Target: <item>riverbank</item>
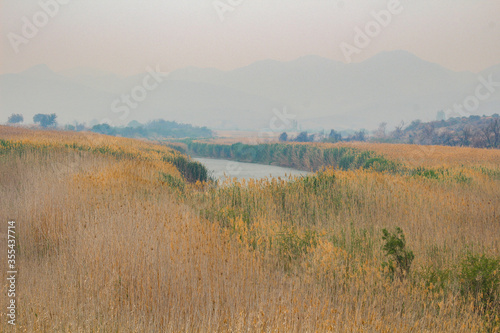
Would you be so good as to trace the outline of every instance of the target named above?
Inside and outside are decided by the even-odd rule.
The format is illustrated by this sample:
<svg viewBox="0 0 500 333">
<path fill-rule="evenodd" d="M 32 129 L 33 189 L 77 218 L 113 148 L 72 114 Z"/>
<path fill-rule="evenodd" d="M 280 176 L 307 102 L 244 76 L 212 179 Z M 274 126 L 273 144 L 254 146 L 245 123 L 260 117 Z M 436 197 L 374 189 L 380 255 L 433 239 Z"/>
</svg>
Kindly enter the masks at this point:
<svg viewBox="0 0 500 333">
<path fill-rule="evenodd" d="M 202 158 L 195 157 L 192 159 L 202 164 L 209 170 L 209 177 L 218 180 L 222 180 L 226 178 L 235 178 L 238 180 L 246 179 L 247 180 L 251 179 L 272 178 L 286 178 L 290 177 L 307 175 L 311 173 L 309 172 L 295 169 L 263 164 L 238 162 L 224 159 Z"/>
</svg>

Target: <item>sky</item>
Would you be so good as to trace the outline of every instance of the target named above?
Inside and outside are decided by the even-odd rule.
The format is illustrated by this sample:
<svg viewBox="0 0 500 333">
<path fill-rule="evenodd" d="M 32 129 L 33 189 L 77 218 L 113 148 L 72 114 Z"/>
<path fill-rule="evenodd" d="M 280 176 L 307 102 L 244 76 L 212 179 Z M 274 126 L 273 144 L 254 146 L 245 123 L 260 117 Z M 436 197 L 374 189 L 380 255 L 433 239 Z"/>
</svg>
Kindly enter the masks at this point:
<svg viewBox="0 0 500 333">
<path fill-rule="evenodd" d="M 76 68 L 89 68 L 125 75 L 141 73 L 148 67 L 159 65 L 164 72 L 191 66 L 228 70 L 244 66 L 259 60 L 270 59 L 288 61 L 307 55 L 316 55 L 342 62 L 361 62 L 383 51 L 406 50 L 425 60 L 436 63 L 453 70 L 478 72 L 500 62 L 500 1 L 495 0 L 238 0 L 39 0 L 0 0 L 1 20 L 0 33 L 2 37 L 0 55 L 0 73 L 19 72 L 38 64 L 46 64 L 56 72 Z M 359 43 L 359 30 L 367 37 Z M 378 22 L 376 16 L 386 19 Z M 346 48 L 352 51 L 346 57 Z"/>
</svg>

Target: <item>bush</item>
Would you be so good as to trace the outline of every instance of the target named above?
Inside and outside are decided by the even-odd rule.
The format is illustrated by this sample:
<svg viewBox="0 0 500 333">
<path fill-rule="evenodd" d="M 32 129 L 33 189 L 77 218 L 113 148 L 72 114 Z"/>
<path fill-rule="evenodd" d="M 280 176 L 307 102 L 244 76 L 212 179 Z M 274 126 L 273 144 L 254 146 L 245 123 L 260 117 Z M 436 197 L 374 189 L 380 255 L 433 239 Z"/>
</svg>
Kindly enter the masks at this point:
<svg viewBox="0 0 500 333">
<path fill-rule="evenodd" d="M 313 231 L 307 230 L 302 237 L 298 234 L 296 229 L 292 228 L 285 228 L 277 234 L 276 243 L 278 251 L 279 259 L 286 271 L 290 270 L 293 263 L 308 252 L 311 247 L 315 247 L 317 244 L 317 234 Z"/>
<path fill-rule="evenodd" d="M 411 265 L 414 258 L 414 255 L 412 251 L 406 249 L 406 242 L 405 237 L 401 228 L 396 227 L 395 232 L 391 233 L 386 229 L 382 229 L 383 235 L 382 240 L 386 241 L 383 248 L 388 261 L 382 263 L 383 268 L 387 268 L 392 280 L 396 276 L 400 278 L 401 280 L 409 274 Z"/>
<path fill-rule="evenodd" d="M 182 192 L 184 191 L 185 185 L 184 181 L 181 179 L 177 177 L 172 176 L 172 175 L 161 172 L 160 175 L 160 180 L 162 183 L 166 183 L 169 187 L 176 189 L 177 189 Z"/>
<path fill-rule="evenodd" d="M 371 158 L 370 158 L 365 162 L 363 167 L 366 169 L 372 168 L 373 170 L 382 172 L 385 171 L 396 172 L 397 168 L 397 164 L 393 162 L 386 159 L 382 157 L 373 157 Z"/>
<path fill-rule="evenodd" d="M 185 157 L 186 156 L 178 155 L 173 158 L 169 156 L 163 158 L 164 161 L 172 163 L 179 171 L 188 182 L 194 183 L 198 181 L 204 182 L 208 180 L 208 171 L 205 166 L 201 163 L 196 161 L 192 161 Z"/>
<path fill-rule="evenodd" d="M 488 258 L 485 254 L 479 255 L 468 254 L 464 260 L 460 263 L 460 273 L 459 277 L 461 294 L 465 297 L 471 298 L 475 300 L 475 304 L 482 313 L 500 313 L 500 260 L 495 258 Z"/>
<path fill-rule="evenodd" d="M 412 171 L 412 175 L 415 176 L 419 176 L 430 179 L 438 179 L 443 175 L 443 171 L 441 170 L 427 169 L 422 167 L 418 167 Z"/>
</svg>

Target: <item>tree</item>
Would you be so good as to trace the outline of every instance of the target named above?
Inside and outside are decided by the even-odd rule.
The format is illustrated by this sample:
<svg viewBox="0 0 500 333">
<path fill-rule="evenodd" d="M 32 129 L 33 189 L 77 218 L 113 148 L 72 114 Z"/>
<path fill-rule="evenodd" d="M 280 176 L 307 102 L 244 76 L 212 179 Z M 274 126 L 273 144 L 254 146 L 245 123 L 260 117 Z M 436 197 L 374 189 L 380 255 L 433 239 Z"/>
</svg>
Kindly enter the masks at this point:
<svg viewBox="0 0 500 333">
<path fill-rule="evenodd" d="M 296 137 L 294 141 L 299 142 L 308 142 L 309 140 L 309 138 L 307 132 L 303 131 L 305 132 L 302 132 Z"/>
<path fill-rule="evenodd" d="M 360 130 L 360 131 L 353 133 L 355 134 L 351 137 L 351 141 L 365 141 L 366 139 L 366 134 L 365 130 Z"/>
<path fill-rule="evenodd" d="M 22 123 L 24 120 L 24 118 L 22 114 L 12 114 L 8 119 L 8 123 L 11 124 Z"/>
<path fill-rule="evenodd" d="M 382 239 L 385 243 L 382 248 L 385 253 L 385 256 L 388 257 L 388 261 L 382 263 L 383 268 L 387 268 L 392 280 L 396 275 L 402 280 L 403 278 L 409 276 L 411 265 L 414 259 L 414 255 L 412 251 L 407 249 L 405 236 L 401 228 L 396 227 L 394 233 L 389 232 L 386 228 L 382 230 L 383 234 Z"/>
<path fill-rule="evenodd" d="M 328 140 L 326 141 L 334 143 L 337 142 L 342 141 L 342 137 L 341 133 L 337 132 L 333 129 L 329 132 Z"/>
<path fill-rule="evenodd" d="M 107 135 L 114 135 L 116 134 L 116 130 L 108 124 L 106 123 L 102 123 L 104 124 L 99 124 L 92 127 L 91 131 L 94 132 Z"/>
<path fill-rule="evenodd" d="M 383 123 L 380 123 L 378 128 L 376 132 L 376 137 L 380 139 L 382 139 L 386 137 L 386 131 L 387 123 L 385 122 L 381 122 Z"/>
<path fill-rule="evenodd" d="M 279 139 L 280 142 L 284 142 L 288 141 L 288 134 L 285 132 L 284 132 L 280 134 Z"/>
<path fill-rule="evenodd" d="M 499 146 L 500 142 L 500 122 L 498 118 L 496 118 L 491 120 L 488 124 L 481 129 L 483 135 L 487 143 L 487 146 L 496 148 Z"/>
<path fill-rule="evenodd" d="M 463 146 L 468 146 L 471 144 L 472 130 L 470 126 L 465 126 L 459 136 L 460 145 Z"/>
<path fill-rule="evenodd" d="M 75 130 L 77 131 L 81 131 L 85 130 L 85 123 L 80 123 L 76 122 L 75 125 Z"/>
<path fill-rule="evenodd" d="M 393 138 L 398 140 L 402 138 L 404 133 L 403 130 L 404 125 L 404 121 L 402 121 L 397 125 L 396 125 L 394 130 L 391 134 L 391 135 Z M 420 124 L 420 120 L 419 120 L 412 122 L 410 126 L 409 127 L 415 126 L 416 127 Z"/>
<path fill-rule="evenodd" d="M 495 148 L 498 148 L 500 144 L 500 121 L 497 117 L 496 119 L 492 120 L 490 126 L 492 131 L 494 135 L 494 144 L 493 144 Z"/>
<path fill-rule="evenodd" d="M 55 114 L 36 114 L 33 118 L 34 123 L 38 123 L 44 128 L 51 127 L 55 127 L 57 123 L 56 122 L 57 115 Z"/>
<path fill-rule="evenodd" d="M 432 144 L 434 143 L 435 129 L 434 123 L 429 123 L 425 125 L 422 132 L 422 139 L 425 144 Z"/>
</svg>

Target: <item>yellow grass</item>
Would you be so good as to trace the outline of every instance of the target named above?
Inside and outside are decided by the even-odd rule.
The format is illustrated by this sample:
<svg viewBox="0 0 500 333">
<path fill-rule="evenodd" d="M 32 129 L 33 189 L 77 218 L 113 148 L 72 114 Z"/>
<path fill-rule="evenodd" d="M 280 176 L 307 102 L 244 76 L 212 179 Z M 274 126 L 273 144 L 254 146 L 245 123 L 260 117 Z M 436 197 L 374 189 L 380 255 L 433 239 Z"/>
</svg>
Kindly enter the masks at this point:
<svg viewBox="0 0 500 333">
<path fill-rule="evenodd" d="M 351 143 L 339 143 L 338 145 L 366 150 L 374 151 L 383 155 L 388 159 L 400 161 L 411 166 L 425 166 L 429 167 L 450 166 L 462 166 L 483 165 L 493 167 L 500 167 L 500 150 L 496 149 L 484 149 L 465 147 L 435 146 L 428 146 L 404 144 L 386 144 L 359 142 L 353 142 Z"/>
<path fill-rule="evenodd" d="M 160 157 L 166 154 L 178 154 L 168 148 L 147 142 L 82 133 L 35 131 L 0 127 L 0 139 L 20 142 L 31 147 L 23 152 L 0 153 L 0 218 L 4 234 L 8 218 L 17 220 L 19 238 L 18 324 L 15 329 L 20 332 L 109 332 L 423 332 L 477 332 L 485 328 L 485 320 L 457 294 L 436 290 L 419 280 L 391 281 L 382 272 L 381 228 L 400 226 L 406 233 L 409 247 L 415 252 L 415 273 L 432 265 L 451 266 L 469 247 L 494 256 L 499 256 L 500 181 L 472 167 L 478 161 L 499 171 L 498 152 L 457 148 L 452 154 L 440 149 L 421 165 L 465 165 L 459 170 L 473 181 L 465 184 L 448 179 L 444 181 L 366 171 L 327 171 L 335 180 L 330 192 L 338 194 L 338 206 L 326 205 L 325 192 L 307 192 L 305 187 L 289 187 L 283 182 L 253 182 L 220 188 L 191 185 L 181 195 L 160 180 L 160 172 L 180 177 L 179 171 Z M 306 246 L 306 252 L 288 261 L 294 254 L 283 235 L 295 235 L 302 239 L 310 231 L 318 236 Z M 412 154 L 392 145 L 365 145 L 357 148 L 374 150 L 390 158 Z M 2 309 L 0 331 L 10 329 Z M 104 154 L 81 147 L 104 147 Z M 285 195 L 285 202 L 277 204 L 278 193 Z M 251 213 L 250 224 L 244 212 L 247 208 Z M 460 163 L 460 151 L 466 156 L 465 163 Z M 6 252 L 6 242 L 2 239 L 0 249 Z M 1 294 L 6 295 L 5 281 Z M 75 143 L 79 147 L 64 147 Z"/>
</svg>

